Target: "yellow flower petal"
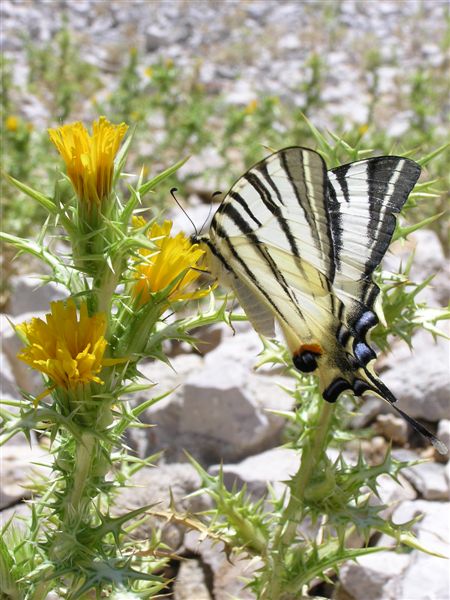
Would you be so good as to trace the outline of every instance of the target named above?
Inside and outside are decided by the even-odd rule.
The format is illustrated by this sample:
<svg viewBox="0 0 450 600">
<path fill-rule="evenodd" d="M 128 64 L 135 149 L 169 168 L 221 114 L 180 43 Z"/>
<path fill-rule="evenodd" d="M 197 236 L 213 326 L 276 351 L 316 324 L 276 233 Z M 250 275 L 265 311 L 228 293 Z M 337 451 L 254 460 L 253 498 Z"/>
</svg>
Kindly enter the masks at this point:
<svg viewBox="0 0 450 600">
<path fill-rule="evenodd" d="M 112 183 L 114 164 L 114 159 L 118 151 L 122 140 L 128 128 L 127 124 L 114 125 L 103 116 L 93 123 L 93 132 L 92 137 L 81 122 L 77 122 L 54 129 L 49 129 L 49 135 L 65 162 L 68 175 L 79 199 L 90 207 L 95 205 L 100 206 L 105 199 L 110 195 Z"/>
<path fill-rule="evenodd" d="M 172 221 L 165 221 L 162 226 L 155 222 L 150 228 L 147 233 L 148 238 L 154 242 L 156 249 L 152 251 L 144 248 L 139 251 L 140 260 L 134 267 L 136 280 L 133 286 L 133 296 L 137 299 L 139 306 L 148 302 L 153 294 L 166 288 L 178 278 L 178 282 L 173 287 L 168 297 L 169 302 L 199 298 L 208 294 L 211 289 L 189 291 L 201 273 L 201 264 L 205 251 L 197 244 L 192 244 L 189 238 L 182 233 L 170 237 L 172 226 Z"/>
<path fill-rule="evenodd" d="M 18 117 L 13 115 L 11 115 L 6 118 L 5 122 L 5 126 L 6 130 L 14 132 L 18 129 L 19 121 Z"/>
<path fill-rule="evenodd" d="M 81 303 L 78 317 L 74 300 L 70 299 L 65 303 L 61 301 L 51 303 L 51 312 L 47 314 L 45 322 L 39 318 L 34 318 L 30 321 L 20 324 L 16 328 L 25 338 L 28 344 L 18 355 L 19 358 L 35 369 L 47 375 L 54 385 L 67 389 L 91 382 L 103 383 L 98 375 L 104 366 L 122 361 L 125 359 L 105 359 L 104 354 L 108 343 L 104 337 L 106 329 L 106 318 L 104 314 L 96 314 L 89 317 L 86 302 Z"/>
</svg>

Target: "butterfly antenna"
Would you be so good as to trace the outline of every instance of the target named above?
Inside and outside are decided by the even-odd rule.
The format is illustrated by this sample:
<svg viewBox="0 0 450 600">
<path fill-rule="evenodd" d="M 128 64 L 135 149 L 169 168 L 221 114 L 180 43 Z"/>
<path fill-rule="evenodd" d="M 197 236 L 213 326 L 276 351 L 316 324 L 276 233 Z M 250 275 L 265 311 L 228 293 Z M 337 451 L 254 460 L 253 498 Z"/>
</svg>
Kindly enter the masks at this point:
<svg viewBox="0 0 450 600">
<path fill-rule="evenodd" d="M 208 221 L 211 215 L 213 203 L 213 198 L 219 195 L 223 195 L 221 191 L 216 191 L 211 195 L 209 209 L 208 214 L 200 229 L 200 234 Z"/>
<path fill-rule="evenodd" d="M 191 218 L 188 213 L 181 204 L 176 197 L 175 194 L 178 190 L 175 187 L 170 190 L 170 193 L 175 202 L 185 215 L 192 225 L 195 232 L 196 237 L 198 237 L 199 233 L 197 229 L 195 224 Z"/>
</svg>

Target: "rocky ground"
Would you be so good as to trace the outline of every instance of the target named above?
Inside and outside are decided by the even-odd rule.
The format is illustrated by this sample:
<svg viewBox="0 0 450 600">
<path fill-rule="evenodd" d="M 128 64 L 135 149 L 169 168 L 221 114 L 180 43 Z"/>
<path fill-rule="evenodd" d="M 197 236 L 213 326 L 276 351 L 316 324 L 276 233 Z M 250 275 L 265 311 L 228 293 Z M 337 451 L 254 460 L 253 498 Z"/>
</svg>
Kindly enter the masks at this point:
<svg viewBox="0 0 450 600">
<path fill-rule="evenodd" d="M 23 33 L 35 39 L 48 40 L 60 27 L 64 7 L 71 27 L 79 33 L 84 55 L 101 68 L 106 81 L 117 73 L 124 49 L 132 43 L 152 58 L 170 57 L 187 66 L 201 58 L 199 77 L 204 84 L 225 91 L 231 103 L 246 104 L 262 90 L 300 104 L 298 87 L 305 75 L 305 59 L 312 50 L 325 53 L 328 61 L 323 106 L 317 109 L 316 117 L 324 127 L 333 114 L 362 123 L 367 119 L 369 84 L 362 55 L 369 43 L 385 56 L 378 118 L 390 123 L 393 136 L 402 134 L 410 115 L 399 110 L 398 73 L 441 63 L 439 41 L 445 27 L 446 2 L 341 2 L 337 11 L 330 4 L 268 1 L 215 2 L 211 1 L 43 2 L 3 0 L 3 51 L 14 60 L 17 83 L 25 80 L 27 69 L 22 40 Z M 262 344 L 254 332 L 244 325 L 235 334 L 219 325 L 204 331 L 203 356 L 182 352 L 173 358 L 174 371 L 160 364 L 146 363 L 143 374 L 158 383 L 158 393 L 176 387 L 176 392 L 144 413 L 143 420 L 158 426 L 133 432 L 128 442 L 141 457 L 165 448 L 165 463 L 158 470 L 146 470 L 132 496 L 123 495 L 121 503 L 129 508 L 158 501 L 167 503 L 170 486 L 180 507 L 193 511 L 207 509 L 207 499 L 184 497 L 199 486 L 198 474 L 183 460 L 185 448 L 214 473 L 222 460 L 227 483 L 245 482 L 255 497 L 263 492 L 268 481 L 281 491 L 282 481 L 296 469 L 296 455 L 279 447 L 284 422 L 266 409 L 288 409 L 292 399 L 280 389 L 284 377 L 267 370 L 255 373 L 252 368 Z M 435 424 L 441 439 L 450 446 L 449 344 L 422 331 L 414 336 L 412 352 L 400 341 L 381 365 L 384 380 L 412 416 Z M 337 600 L 448 600 L 449 593 L 447 562 L 415 551 L 408 554 L 375 554 L 343 567 Z M 405 471 L 400 486 L 384 479 L 381 488 L 381 501 L 390 505 L 393 519 L 404 522 L 420 513 L 425 515 L 416 528 L 421 543 L 449 556 L 449 463 L 430 461 Z M 164 531 L 168 542 L 188 559 L 180 567 L 174 590 L 174 600 L 251 599 L 238 578 L 250 567 L 244 561 L 230 564 L 223 553 L 173 524 Z M 60 298 L 62 292 L 53 286 L 39 289 L 31 277 L 15 277 L 7 314 L 2 315 L 1 389 L 3 398 L 17 398 L 18 387 L 35 393 L 42 382 L 15 358 L 19 343 L 12 334 L 9 318 L 18 323 L 47 310 L 50 300 Z M 10 440 L 1 452 L 0 508 L 4 520 L 13 512 L 25 513 L 27 493 L 23 486 L 32 469 L 44 469 L 49 455 L 33 440 L 31 448 L 21 435 Z M 436 236 L 431 232 L 419 232 L 412 243 L 417 245 L 413 280 L 422 281 L 430 274 L 437 274 L 432 286 L 424 293 L 431 306 L 448 303 L 450 288 L 447 265 Z M 392 416 L 383 402 L 366 401 L 356 424 L 374 423 L 379 432 L 365 451 L 381 455 L 391 438 L 398 458 L 417 458 L 428 453 L 412 449 L 405 424 Z M 29 104 L 20 108 L 37 125 L 48 125 L 49 115 L 45 105 Z M 394 268 L 409 247 L 387 257 L 387 266 Z"/>
<path fill-rule="evenodd" d="M 366 123 L 372 86 L 371 61 L 376 52 L 381 66 L 375 116 L 394 137 L 405 132 L 412 114 L 403 105 L 402 98 L 413 83 L 409 80 L 416 72 L 445 65 L 446 57 L 442 50 L 446 29 L 447 2 L 443 0 L 402 0 L 319 2 L 307 2 L 268 0 L 148 0 L 76 1 L 3 0 L 2 50 L 14 61 L 14 77 L 19 84 L 25 82 L 28 71 L 24 40 L 49 41 L 61 27 L 64 19 L 79 39 L 81 57 L 101 69 L 106 86 L 116 76 L 130 47 L 134 47 L 152 62 L 159 57 L 174 59 L 179 66 L 187 69 L 195 64 L 198 71 L 198 81 L 212 91 L 224 91 L 229 102 L 244 105 L 262 93 L 272 94 L 294 105 L 303 105 L 305 91 L 301 84 L 310 78 L 311 55 L 318 55 L 324 67 L 324 86 L 321 105 L 313 116 L 323 129 L 335 114 L 355 123 Z M 20 109 L 37 125 L 46 127 L 51 119 L 45 105 L 40 106 L 32 99 Z M 445 121 L 446 106 L 434 119 Z"/>
</svg>

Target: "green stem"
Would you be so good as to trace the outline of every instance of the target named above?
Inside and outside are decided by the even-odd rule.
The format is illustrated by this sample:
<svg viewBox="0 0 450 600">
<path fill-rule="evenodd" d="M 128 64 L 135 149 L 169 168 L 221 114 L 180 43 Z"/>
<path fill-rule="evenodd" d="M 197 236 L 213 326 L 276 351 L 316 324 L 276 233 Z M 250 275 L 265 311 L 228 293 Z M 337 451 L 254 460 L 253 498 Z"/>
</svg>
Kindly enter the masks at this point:
<svg viewBox="0 0 450 600">
<path fill-rule="evenodd" d="M 298 523 L 301 519 L 304 502 L 304 494 L 310 480 L 325 451 L 334 410 L 334 405 L 320 400 L 317 415 L 317 426 L 311 429 L 309 438 L 303 450 L 300 468 L 291 480 L 289 501 L 275 533 L 273 544 L 270 550 L 268 570 L 270 579 L 260 600 L 278 600 L 281 596 L 284 587 L 283 576 L 286 550 L 291 546 L 295 539 Z"/>
<path fill-rule="evenodd" d="M 95 460 L 96 452 L 95 453 L 97 440 L 91 433 L 86 432 L 82 434 L 81 439 L 77 445 L 75 460 L 75 466 L 72 487 L 67 498 L 66 512 L 65 519 L 66 523 L 71 521 L 72 517 L 78 517 L 80 510 L 84 510 L 83 502 L 90 499 L 85 497 L 86 488 L 88 483 L 93 461 Z"/>
<path fill-rule="evenodd" d="M 112 271 L 115 265 L 111 267 L 106 263 L 100 277 L 98 283 L 94 284 L 94 289 L 96 289 L 95 298 L 96 305 L 94 311 L 105 314 L 108 320 L 107 325 L 107 329 L 105 335 L 106 339 L 109 339 L 111 323 L 111 306 L 113 295 L 117 285 L 120 274 L 121 273 Z"/>
<path fill-rule="evenodd" d="M 330 426 L 334 410 L 334 405 L 326 402 L 321 402 L 322 407 L 317 428 L 313 433 L 312 439 L 312 443 L 305 448 L 302 454 L 301 464 L 299 470 L 292 480 L 291 493 L 290 499 L 284 515 L 283 521 L 279 529 L 281 542 L 287 546 L 292 542 L 295 536 L 298 518 L 298 514 L 302 509 L 304 492 L 316 466 L 319 462 L 326 446 L 327 436 Z"/>
</svg>

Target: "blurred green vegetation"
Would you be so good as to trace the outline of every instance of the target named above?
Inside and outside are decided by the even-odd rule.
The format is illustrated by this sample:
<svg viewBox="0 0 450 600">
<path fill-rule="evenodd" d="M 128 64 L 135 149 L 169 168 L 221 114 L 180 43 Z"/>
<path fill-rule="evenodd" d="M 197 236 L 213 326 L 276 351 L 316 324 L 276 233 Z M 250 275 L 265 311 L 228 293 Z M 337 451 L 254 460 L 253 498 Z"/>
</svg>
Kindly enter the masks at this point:
<svg viewBox="0 0 450 600">
<path fill-rule="evenodd" d="M 53 116 L 47 127 L 75 120 L 90 120 L 102 114 L 114 122 L 124 121 L 135 128 L 135 151 L 127 166 L 128 172 L 137 174 L 142 167 L 158 171 L 188 155 L 204 160 L 199 173 L 187 166 L 168 183 L 179 188 L 181 197 L 188 198 L 193 191 L 206 199 L 217 189 L 225 190 L 248 167 L 267 153 L 267 148 L 277 149 L 293 144 L 317 147 L 304 115 L 320 125 L 314 117 L 324 106 L 323 91 L 328 68 L 326 57 L 313 52 L 305 59 L 303 80 L 296 91 L 296 105 L 290 104 L 275 96 L 261 96 L 243 106 L 231 105 L 215 86 L 202 84 L 199 75 L 200 62 L 188 68 L 178 66 L 171 58 L 151 63 L 134 48 L 124 55 L 122 67 L 112 88 L 104 83 L 104 74 L 81 58 L 78 46 L 68 26 L 64 25 L 51 41 L 39 44 L 30 40 L 25 42 L 28 64 L 28 84 L 20 89 L 13 84 L 13 65 L 4 59 L 1 72 L 2 169 L 16 178 L 51 194 L 59 176 L 58 158 L 49 142 L 45 126 L 40 131 L 22 116 L 20 107 L 35 102 Z M 386 64 L 378 50 L 371 48 L 362 57 L 370 96 L 367 122 L 359 125 L 350 124 L 341 116 L 332 117 L 332 130 L 355 149 L 372 149 L 375 154 L 409 153 L 412 158 L 426 155 L 448 142 L 448 129 L 444 128 L 448 89 L 448 58 L 438 66 L 405 75 L 397 64 L 398 110 L 409 115 L 410 126 L 400 135 L 393 135 L 379 124 L 380 69 Z M 37 206 L 4 182 L 2 198 L 3 230 L 26 237 L 40 229 L 43 216 Z M 427 179 L 434 179 L 438 197 L 420 202 L 416 208 L 418 221 L 447 210 L 450 185 L 449 150 L 441 153 L 427 165 Z M 431 225 L 439 235 L 446 253 L 450 252 L 446 219 L 439 219 Z M 158 211 L 171 200 L 167 188 L 151 198 L 152 205 Z M 449 57 L 450 39 L 449 35 L 441 41 L 442 56 Z M 333 18 L 325 11 L 323 19 Z"/>
</svg>

